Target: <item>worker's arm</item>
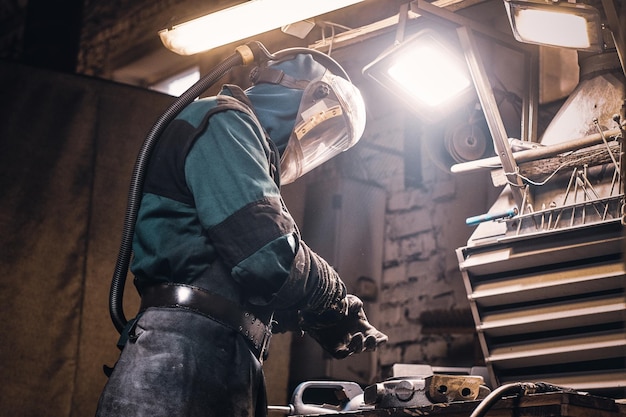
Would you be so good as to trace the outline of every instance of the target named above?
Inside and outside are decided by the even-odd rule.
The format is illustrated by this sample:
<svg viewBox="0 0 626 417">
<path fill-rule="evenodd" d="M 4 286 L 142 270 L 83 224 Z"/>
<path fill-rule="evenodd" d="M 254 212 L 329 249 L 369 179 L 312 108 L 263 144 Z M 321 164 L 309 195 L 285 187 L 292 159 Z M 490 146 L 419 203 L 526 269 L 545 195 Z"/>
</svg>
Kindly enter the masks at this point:
<svg viewBox="0 0 626 417">
<path fill-rule="evenodd" d="M 235 111 L 228 111 L 213 116 L 210 120 L 210 128 L 200 134 L 187 156 L 185 163 L 186 182 L 192 193 L 199 219 L 222 259 L 231 270 L 232 277 L 246 288 L 250 303 L 281 309 L 294 309 L 323 310 L 345 297 L 345 288 L 336 272 L 322 259 L 311 251 L 301 240 L 294 221 L 282 201 L 279 189 L 272 178 L 267 155 L 269 148 L 262 133 L 247 114 Z"/>
<path fill-rule="evenodd" d="M 262 133 L 247 116 L 238 112 L 228 112 L 220 117 L 212 117 L 210 133 L 200 137 L 188 155 L 185 169 L 187 182 L 192 192 L 199 217 L 217 251 L 231 270 L 232 277 L 246 288 L 249 302 L 270 307 L 280 311 L 290 311 L 296 319 L 291 325 L 310 334 L 321 346 L 335 357 L 340 358 L 366 350 L 372 350 L 387 340 L 386 336 L 369 324 L 358 297 L 347 295 L 345 286 L 336 271 L 302 241 L 292 218 L 283 203 L 278 188 L 270 174 L 271 170 L 266 154 L 269 150 Z"/>
</svg>

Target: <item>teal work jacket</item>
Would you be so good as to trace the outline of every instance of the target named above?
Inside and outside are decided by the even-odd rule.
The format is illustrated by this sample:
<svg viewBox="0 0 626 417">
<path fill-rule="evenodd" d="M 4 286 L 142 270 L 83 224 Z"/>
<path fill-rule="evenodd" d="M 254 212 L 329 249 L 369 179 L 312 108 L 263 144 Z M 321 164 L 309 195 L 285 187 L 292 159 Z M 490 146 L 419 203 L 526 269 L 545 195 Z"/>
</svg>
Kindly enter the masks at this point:
<svg viewBox="0 0 626 417">
<path fill-rule="evenodd" d="M 197 285 L 237 302 L 276 309 L 297 309 L 306 303 L 307 295 L 315 285 L 314 277 L 290 277 L 290 268 L 301 243 L 296 226 L 281 198 L 278 179 L 278 155 L 250 108 L 234 98 L 231 86 L 216 97 L 200 99 L 185 108 L 166 129 L 153 150 L 146 176 L 143 195 L 137 219 L 133 244 L 134 255 L 131 266 L 139 293 L 144 286 L 162 282 L 173 282 Z M 218 261 L 226 273 L 216 273 Z"/>
</svg>

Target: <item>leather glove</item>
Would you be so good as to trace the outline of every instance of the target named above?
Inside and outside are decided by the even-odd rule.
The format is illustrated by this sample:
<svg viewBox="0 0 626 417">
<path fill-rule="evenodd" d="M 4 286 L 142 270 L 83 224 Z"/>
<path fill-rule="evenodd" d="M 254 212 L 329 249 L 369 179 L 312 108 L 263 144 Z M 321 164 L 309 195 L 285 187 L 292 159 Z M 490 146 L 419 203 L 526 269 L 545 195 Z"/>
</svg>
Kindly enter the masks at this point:
<svg viewBox="0 0 626 417">
<path fill-rule="evenodd" d="M 349 294 L 341 301 L 346 304 L 344 309 L 332 310 L 319 314 L 303 312 L 301 328 L 318 342 L 323 349 L 337 359 L 342 359 L 356 353 L 375 350 L 378 346 L 387 341 L 388 337 L 369 323 L 365 314 L 362 301 L 356 296 Z"/>
</svg>

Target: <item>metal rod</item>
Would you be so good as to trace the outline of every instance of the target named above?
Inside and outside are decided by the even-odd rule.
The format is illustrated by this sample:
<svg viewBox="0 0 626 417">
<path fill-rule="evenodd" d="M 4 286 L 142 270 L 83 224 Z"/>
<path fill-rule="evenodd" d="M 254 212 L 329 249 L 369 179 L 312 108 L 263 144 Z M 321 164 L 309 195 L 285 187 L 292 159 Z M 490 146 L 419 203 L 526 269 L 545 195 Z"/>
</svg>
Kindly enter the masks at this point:
<svg viewBox="0 0 626 417">
<path fill-rule="evenodd" d="M 520 207 L 520 216 L 517 227 L 516 234 L 516 235 L 520 235 L 519 234 L 523 220 L 523 218 L 521 217 L 524 213 L 525 209 L 525 205 L 528 191 L 530 186 L 526 185 L 524 189 L 523 197 L 522 199 L 522 203 Z"/>
<path fill-rule="evenodd" d="M 527 203 L 528 210 L 531 215 L 530 217 L 534 225 L 536 230 L 540 229 L 539 228 L 537 222 L 535 218 L 533 205 L 529 203 L 528 205 Z"/>
<path fill-rule="evenodd" d="M 574 205 L 577 201 L 578 185 L 578 181 L 579 179 L 577 175 L 576 180 L 574 186 Z M 572 213 L 570 221 L 570 227 L 573 226 L 575 217 L 576 207 L 577 206 L 573 206 L 572 209 Z"/>
<path fill-rule="evenodd" d="M 539 61 L 537 49 L 531 49 L 527 55 L 525 64 L 526 68 L 525 73 L 525 86 L 523 96 L 523 103 L 521 115 L 521 140 L 534 143 L 537 139 L 538 122 L 539 82 Z"/>
<path fill-rule="evenodd" d="M 583 176 L 584 184 L 584 190 L 587 196 L 593 201 L 592 204 L 596 212 L 599 216 L 603 216 L 597 208 L 596 204 L 600 204 L 600 205 L 605 213 L 608 208 L 608 203 L 605 207 L 600 201 L 600 197 L 593 186 L 589 180 L 586 174 Z M 587 190 L 587 186 L 593 195 L 594 196 L 589 196 Z"/>
<path fill-rule="evenodd" d="M 563 201 L 562 206 L 565 206 L 575 178 L 577 174 L 577 168 L 575 167 L 572 172 L 564 197 Z M 555 230 L 561 218 L 563 211 L 563 209 L 561 209 L 555 221 L 554 228 Z"/>
<path fill-rule="evenodd" d="M 280 414 L 291 415 L 294 411 L 294 410 L 293 406 L 268 406 L 267 408 L 269 412 L 282 413 Z"/>
<path fill-rule="evenodd" d="M 552 201 L 549 206 L 551 210 L 550 211 L 548 221 L 547 229 L 550 230 L 551 225 L 553 217 L 554 209 L 555 207 L 556 209 L 556 203 L 553 201 Z"/>
<path fill-rule="evenodd" d="M 626 139 L 626 134 L 622 130 L 622 138 L 619 142 L 619 172 L 617 175 L 617 193 L 620 194 L 623 192 L 622 187 L 622 182 L 623 176 L 622 174 L 624 170 L 624 142 Z"/>
<path fill-rule="evenodd" d="M 594 118 L 593 121 L 598 130 L 601 137 L 606 147 L 610 157 L 615 167 L 619 169 L 619 165 L 614 156 L 612 152 L 600 125 L 597 118 Z"/>
<path fill-rule="evenodd" d="M 577 178 L 577 183 L 583 191 L 583 203 L 586 203 L 587 199 L 587 192 L 585 188 L 585 186 L 579 175 Z M 583 204 L 582 209 L 582 224 L 585 224 L 586 216 L 586 204 Z"/>
<path fill-rule="evenodd" d="M 565 193 L 564 198 L 562 205 L 564 206 L 566 204 L 568 196 L 570 191 L 577 174 L 578 169 L 576 166 L 573 170 L 572 174 Z"/>
<path fill-rule="evenodd" d="M 617 169 L 615 169 L 612 180 L 609 195 L 609 197 L 613 196 L 614 188 L 615 188 L 616 180 L 618 173 Z M 603 222 L 606 218 L 610 204 L 606 204 L 605 207 L 604 213 L 602 217 Z"/>
</svg>

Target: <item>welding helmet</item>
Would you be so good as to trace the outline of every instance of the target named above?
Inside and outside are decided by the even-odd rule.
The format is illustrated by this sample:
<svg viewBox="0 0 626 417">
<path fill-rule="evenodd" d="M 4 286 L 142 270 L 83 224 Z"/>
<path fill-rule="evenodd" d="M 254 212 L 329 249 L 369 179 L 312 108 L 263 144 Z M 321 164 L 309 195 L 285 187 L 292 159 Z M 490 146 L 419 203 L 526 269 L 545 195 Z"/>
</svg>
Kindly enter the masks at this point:
<svg viewBox="0 0 626 417">
<path fill-rule="evenodd" d="M 298 53 L 268 64 L 265 68 L 257 68 L 251 76 L 254 86 L 246 91 L 262 124 L 278 148 L 281 158 L 280 168 L 282 185 L 290 183 L 319 165 L 356 144 L 363 133 L 365 126 L 365 106 L 360 92 L 350 81 L 341 67 L 333 61 L 318 62 L 312 53 Z"/>
</svg>

